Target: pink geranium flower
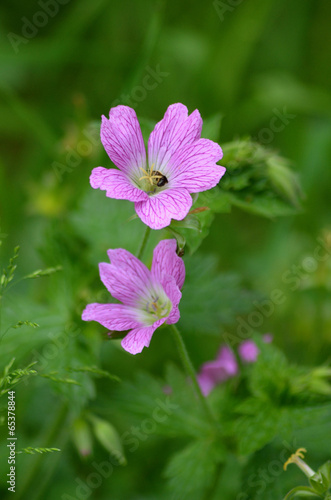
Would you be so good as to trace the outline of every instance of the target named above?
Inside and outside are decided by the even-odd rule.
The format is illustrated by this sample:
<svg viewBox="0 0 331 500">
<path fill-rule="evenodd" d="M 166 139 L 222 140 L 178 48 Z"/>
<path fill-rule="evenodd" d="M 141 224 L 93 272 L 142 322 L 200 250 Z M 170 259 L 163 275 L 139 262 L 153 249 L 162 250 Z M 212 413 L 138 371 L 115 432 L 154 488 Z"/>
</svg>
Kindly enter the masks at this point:
<svg viewBox="0 0 331 500">
<path fill-rule="evenodd" d="M 235 355 L 229 347 L 223 346 L 220 350 L 216 359 L 217 360 L 210 361 L 203 364 L 197 378 L 202 392 L 206 397 L 215 386 L 234 376 L 238 373 L 238 367 Z"/>
<path fill-rule="evenodd" d="M 210 140 L 201 138 L 202 120 L 197 109 L 189 116 L 185 105 L 178 103 L 169 106 L 162 120 L 157 123 L 148 140 L 148 161 L 141 131 L 135 111 L 129 107 L 121 105 L 111 108 L 108 119 L 102 115 L 101 141 L 109 157 L 118 169 L 98 167 L 93 169 L 90 179 L 91 186 L 106 191 L 106 197 L 129 200 L 135 203 L 135 210 L 142 221 L 153 229 L 160 229 L 169 225 L 172 219 L 183 220 L 192 206 L 192 198 L 189 194 L 208 190 L 216 186 L 225 172 L 225 168 L 216 164 L 222 157 L 222 149 L 218 144 Z"/>
<path fill-rule="evenodd" d="M 119 304 L 110 303 L 106 304 L 93 303 L 86 306 L 81 318 L 86 321 L 94 320 L 111 330 L 123 331 L 131 330 L 122 340 L 122 347 L 132 354 L 140 353 L 144 347 L 148 347 L 152 336 L 157 327 L 164 323 L 171 324 L 176 323 L 179 319 L 180 315 L 178 307 L 181 297 L 180 289 L 183 285 L 185 277 L 185 269 L 183 261 L 176 253 L 176 240 L 162 240 L 154 249 L 151 271 L 138 259 L 125 249 L 108 250 L 108 255 L 112 264 L 102 262 L 99 266 L 101 280 L 113 297 L 123 303 Z"/>
<path fill-rule="evenodd" d="M 239 345 L 238 350 L 239 355 L 241 359 L 244 363 L 252 363 L 256 362 L 258 355 L 260 351 L 256 344 L 253 340 L 248 339 L 244 341 Z"/>
</svg>

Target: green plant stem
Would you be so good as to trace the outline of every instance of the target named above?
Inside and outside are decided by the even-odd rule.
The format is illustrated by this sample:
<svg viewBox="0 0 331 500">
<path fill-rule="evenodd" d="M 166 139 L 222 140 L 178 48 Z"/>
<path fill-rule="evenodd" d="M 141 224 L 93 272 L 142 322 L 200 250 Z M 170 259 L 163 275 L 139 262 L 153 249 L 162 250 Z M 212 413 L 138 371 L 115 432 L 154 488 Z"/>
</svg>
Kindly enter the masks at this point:
<svg viewBox="0 0 331 500">
<path fill-rule="evenodd" d="M 150 227 L 146 225 L 146 227 L 144 235 L 137 253 L 137 258 L 141 260 L 142 257 L 145 250 L 146 246 L 151 230 L 151 228 Z"/>
<path fill-rule="evenodd" d="M 192 380 L 194 388 L 198 396 L 206 414 L 213 424 L 217 424 L 216 419 L 208 402 L 205 397 L 202 393 L 196 377 L 196 374 L 182 337 L 176 325 L 172 324 L 171 326 L 178 349 L 179 353 L 185 369 Z"/>
<path fill-rule="evenodd" d="M 68 428 L 65 424 L 68 417 L 68 408 L 66 403 L 62 403 L 51 424 L 51 427 L 47 429 L 46 433 L 43 433 L 40 438 L 40 442 L 43 447 L 53 447 L 55 441 L 57 445 L 57 438 L 62 429 L 67 429 Z M 46 459 L 41 453 L 30 458 L 30 465 L 20 483 L 20 488 L 15 498 L 19 500 L 25 496 L 27 492 L 30 488 L 34 490 L 33 498 L 36 498 L 35 493 L 35 484 L 36 478 L 40 472 L 41 463 Z M 40 483 L 40 478 L 38 480 Z"/>
</svg>

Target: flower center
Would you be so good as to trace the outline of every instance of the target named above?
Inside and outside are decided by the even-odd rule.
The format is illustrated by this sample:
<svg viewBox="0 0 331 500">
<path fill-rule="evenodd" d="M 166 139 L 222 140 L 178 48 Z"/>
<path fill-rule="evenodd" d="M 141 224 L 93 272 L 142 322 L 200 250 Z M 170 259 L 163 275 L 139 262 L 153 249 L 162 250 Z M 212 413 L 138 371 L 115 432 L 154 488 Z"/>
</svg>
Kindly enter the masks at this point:
<svg viewBox="0 0 331 500">
<path fill-rule="evenodd" d="M 148 171 L 141 167 L 139 167 L 144 174 L 143 176 L 139 178 L 142 189 L 148 193 L 152 193 L 153 194 L 158 191 L 158 188 L 161 188 L 166 185 L 168 181 L 167 177 L 160 172 L 154 169 L 154 163 Z"/>
<path fill-rule="evenodd" d="M 146 310 L 148 314 L 153 316 L 153 318 L 157 319 L 161 319 L 168 316 L 170 314 L 171 308 L 171 303 L 167 297 L 165 297 L 153 296 L 149 302 L 147 302 L 146 306 Z"/>
</svg>

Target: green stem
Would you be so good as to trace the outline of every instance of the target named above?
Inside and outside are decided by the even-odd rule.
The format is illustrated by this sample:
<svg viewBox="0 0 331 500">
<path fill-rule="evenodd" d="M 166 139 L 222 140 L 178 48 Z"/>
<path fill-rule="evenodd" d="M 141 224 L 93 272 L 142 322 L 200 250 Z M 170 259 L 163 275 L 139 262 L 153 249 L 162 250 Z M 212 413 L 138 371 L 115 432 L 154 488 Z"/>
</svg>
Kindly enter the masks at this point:
<svg viewBox="0 0 331 500">
<path fill-rule="evenodd" d="M 43 447 L 50 447 L 54 446 L 54 441 L 56 442 L 58 435 L 63 428 L 68 429 L 65 424 L 68 417 L 68 408 L 66 403 L 62 403 L 51 425 L 50 429 L 47 429 L 46 433 L 40 437 L 40 441 Z M 36 478 L 40 473 L 41 465 L 45 458 L 41 453 L 32 457 L 30 461 L 30 467 L 26 471 L 26 475 L 21 480 L 20 485 L 20 489 L 17 493 L 17 500 L 20 500 L 31 487 L 35 492 L 36 482 L 35 484 Z M 40 477 L 37 481 L 40 482 Z M 36 499 L 35 495 L 32 496 Z"/>
<path fill-rule="evenodd" d="M 141 260 L 142 257 L 145 250 L 146 246 L 151 230 L 151 228 L 150 227 L 146 225 L 146 227 L 144 235 L 140 245 L 139 249 L 137 253 L 137 258 Z"/>
<path fill-rule="evenodd" d="M 191 379 L 192 379 L 193 385 L 203 407 L 205 412 L 213 424 L 217 423 L 214 415 L 211 408 L 208 403 L 205 397 L 202 393 L 196 377 L 196 374 L 192 363 L 183 340 L 181 334 L 175 324 L 169 326 L 171 326 L 181 359 L 186 370 Z"/>
</svg>

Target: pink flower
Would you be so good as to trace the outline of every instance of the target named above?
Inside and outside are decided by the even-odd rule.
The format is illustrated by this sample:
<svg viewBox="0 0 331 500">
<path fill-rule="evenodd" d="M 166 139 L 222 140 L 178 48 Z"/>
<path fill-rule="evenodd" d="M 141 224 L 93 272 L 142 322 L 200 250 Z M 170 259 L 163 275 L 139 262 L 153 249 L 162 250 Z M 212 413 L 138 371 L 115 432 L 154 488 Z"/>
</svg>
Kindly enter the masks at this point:
<svg viewBox="0 0 331 500">
<path fill-rule="evenodd" d="M 260 351 L 256 344 L 253 340 L 248 340 L 244 341 L 239 345 L 238 350 L 239 355 L 243 362 L 250 363 L 256 362 L 258 355 Z"/>
<path fill-rule="evenodd" d="M 192 206 L 192 198 L 189 194 L 208 190 L 216 186 L 225 172 L 225 168 L 216 164 L 222 157 L 222 149 L 218 144 L 210 140 L 201 138 L 202 120 L 197 109 L 190 116 L 185 105 L 178 103 L 169 106 L 162 120 L 157 123 L 148 140 L 148 163 L 142 134 L 135 111 L 129 107 L 121 105 L 111 108 L 108 119 L 102 115 L 101 140 L 108 155 L 118 169 L 98 167 L 93 169 L 90 179 L 91 186 L 106 191 L 106 197 L 129 200 L 135 202 L 135 210 L 142 221 L 153 229 L 161 229 L 169 225 L 172 219 L 183 220 Z"/>
<path fill-rule="evenodd" d="M 185 280 L 185 269 L 183 261 L 176 253 L 176 239 L 160 241 L 154 250 L 151 271 L 138 259 L 125 249 L 108 250 L 108 255 L 112 264 L 104 263 L 99 264 L 101 280 L 113 297 L 123 303 L 119 304 L 110 303 L 106 304 L 93 303 L 86 306 L 81 318 L 86 321 L 94 320 L 111 330 L 122 331 L 131 330 L 123 339 L 121 344 L 123 348 L 132 354 L 140 353 L 144 347 L 148 347 L 155 329 L 164 323 L 171 324 L 176 323 L 179 319 L 180 315 L 178 307 L 181 297 L 180 290 Z"/>
<path fill-rule="evenodd" d="M 273 335 L 271 333 L 267 333 L 263 335 L 262 339 L 264 343 L 272 343 L 273 339 Z"/>
<path fill-rule="evenodd" d="M 235 356 L 230 348 L 224 345 L 220 350 L 216 359 L 216 360 L 204 363 L 202 366 L 197 378 L 202 392 L 206 397 L 216 385 L 234 376 L 238 373 L 238 365 Z"/>
</svg>

